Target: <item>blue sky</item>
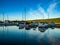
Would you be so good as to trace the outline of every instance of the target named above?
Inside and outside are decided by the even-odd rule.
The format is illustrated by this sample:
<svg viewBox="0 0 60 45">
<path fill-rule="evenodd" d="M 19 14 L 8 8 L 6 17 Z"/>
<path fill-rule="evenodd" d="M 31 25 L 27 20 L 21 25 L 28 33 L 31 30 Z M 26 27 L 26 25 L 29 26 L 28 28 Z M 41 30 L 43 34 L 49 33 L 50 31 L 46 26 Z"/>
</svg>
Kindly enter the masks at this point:
<svg viewBox="0 0 60 45">
<path fill-rule="evenodd" d="M 0 0 L 0 20 L 2 20 L 3 19 L 3 13 L 4 13 L 4 19 L 7 19 L 7 15 L 8 15 L 8 18 L 9 20 L 22 20 L 23 19 L 24 20 L 25 19 L 25 11 L 24 11 L 24 8 L 26 8 L 26 19 L 29 19 L 30 20 L 30 19 L 33 20 L 33 19 L 42 19 L 43 18 L 43 15 L 45 19 L 48 18 L 48 14 L 49 14 L 49 18 L 57 18 L 60 17 L 60 5 L 59 5 L 60 4 L 60 0 Z M 22 16 L 23 15 L 23 16 Z M 22 17 L 23 17 L 23 18 Z"/>
</svg>

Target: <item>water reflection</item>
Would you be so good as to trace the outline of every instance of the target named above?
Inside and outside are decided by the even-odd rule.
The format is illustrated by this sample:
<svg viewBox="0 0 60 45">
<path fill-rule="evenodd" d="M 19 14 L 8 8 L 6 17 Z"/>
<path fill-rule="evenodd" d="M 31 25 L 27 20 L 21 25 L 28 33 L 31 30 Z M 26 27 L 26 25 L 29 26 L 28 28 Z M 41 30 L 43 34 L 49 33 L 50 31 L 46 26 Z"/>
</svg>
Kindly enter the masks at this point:
<svg viewBox="0 0 60 45">
<path fill-rule="evenodd" d="M 11 43 L 16 44 L 21 44 L 22 43 L 24 45 L 24 43 L 30 45 L 30 43 L 33 44 L 37 45 L 42 44 L 40 43 L 48 45 L 49 43 L 51 45 L 51 43 L 53 43 L 56 39 L 60 38 L 59 34 L 60 36 L 60 29 L 57 28 L 53 29 L 50 28 L 48 29 L 43 33 L 38 30 L 38 28 L 34 29 L 27 30 L 23 29 L 18 29 L 18 27 L 14 26 L 9 26 L 7 27 L 0 27 L 0 42 L 7 43 L 8 42 L 9 44 L 9 41 L 11 45 Z M 1 42 L 1 40 L 2 40 L 2 41 Z M 44 43 L 42 43 L 42 42 L 43 42 Z M 47 44 L 46 44 L 46 43 L 47 43 Z"/>
</svg>

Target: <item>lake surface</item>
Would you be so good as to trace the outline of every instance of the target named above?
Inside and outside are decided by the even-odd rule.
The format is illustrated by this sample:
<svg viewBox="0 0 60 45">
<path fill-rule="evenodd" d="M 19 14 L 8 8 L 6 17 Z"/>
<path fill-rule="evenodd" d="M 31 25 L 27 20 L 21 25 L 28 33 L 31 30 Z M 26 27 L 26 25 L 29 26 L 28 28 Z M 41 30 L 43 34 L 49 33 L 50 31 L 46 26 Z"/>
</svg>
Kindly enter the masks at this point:
<svg viewBox="0 0 60 45">
<path fill-rule="evenodd" d="M 50 28 L 45 31 L 46 32 L 40 32 L 36 27 L 36 30 L 31 29 L 31 30 L 20 29 L 16 26 L 9 26 L 7 27 L 0 27 L 0 45 L 5 45 L 3 44 L 8 45 L 26 45 L 24 44 L 29 45 L 52 45 L 56 40 L 60 38 L 60 29 L 58 28 L 52 29 Z"/>
</svg>

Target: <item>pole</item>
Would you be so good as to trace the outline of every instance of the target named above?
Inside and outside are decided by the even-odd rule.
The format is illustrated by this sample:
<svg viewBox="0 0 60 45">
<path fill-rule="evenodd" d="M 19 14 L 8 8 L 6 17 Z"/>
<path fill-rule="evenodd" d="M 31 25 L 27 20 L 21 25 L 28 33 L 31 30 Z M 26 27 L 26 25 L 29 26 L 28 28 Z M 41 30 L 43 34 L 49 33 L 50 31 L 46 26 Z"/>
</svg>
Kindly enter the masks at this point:
<svg viewBox="0 0 60 45">
<path fill-rule="evenodd" d="M 44 14 L 43 16 L 43 23 L 44 21 Z"/>
<path fill-rule="evenodd" d="M 25 14 L 25 22 L 26 20 L 26 8 L 24 8 Z"/>
</svg>

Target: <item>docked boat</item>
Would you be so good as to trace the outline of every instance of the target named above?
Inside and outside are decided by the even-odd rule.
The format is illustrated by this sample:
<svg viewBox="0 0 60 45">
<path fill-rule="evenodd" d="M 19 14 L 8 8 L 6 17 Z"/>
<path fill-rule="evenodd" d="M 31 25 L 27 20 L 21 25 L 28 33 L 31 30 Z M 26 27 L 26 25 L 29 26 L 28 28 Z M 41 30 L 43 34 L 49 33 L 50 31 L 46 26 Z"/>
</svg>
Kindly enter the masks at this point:
<svg viewBox="0 0 60 45">
<path fill-rule="evenodd" d="M 19 25 L 19 29 L 23 29 L 25 26 L 25 22 L 20 22 Z"/>
<path fill-rule="evenodd" d="M 38 27 L 41 28 L 48 28 L 48 23 L 44 22 L 40 23 L 39 23 Z"/>
<path fill-rule="evenodd" d="M 25 24 L 25 28 L 26 30 L 30 30 L 31 29 L 29 25 L 31 23 L 26 22 Z"/>
<path fill-rule="evenodd" d="M 55 27 L 55 23 L 54 22 L 50 22 L 49 25 L 50 28 L 54 29 Z"/>
<path fill-rule="evenodd" d="M 6 20 L 2 23 L 4 23 L 4 26 L 9 26 L 10 25 L 8 20 Z"/>
<path fill-rule="evenodd" d="M 35 21 L 29 24 L 31 25 L 28 25 L 32 28 L 37 28 L 38 26 L 38 22 L 35 22 Z"/>
<path fill-rule="evenodd" d="M 43 32 L 47 31 L 45 30 L 48 29 L 48 23 L 44 22 L 40 23 L 39 22 L 38 29 L 39 31 Z"/>
<path fill-rule="evenodd" d="M 4 22 L 0 21 L 0 26 L 4 26 Z"/>
</svg>

